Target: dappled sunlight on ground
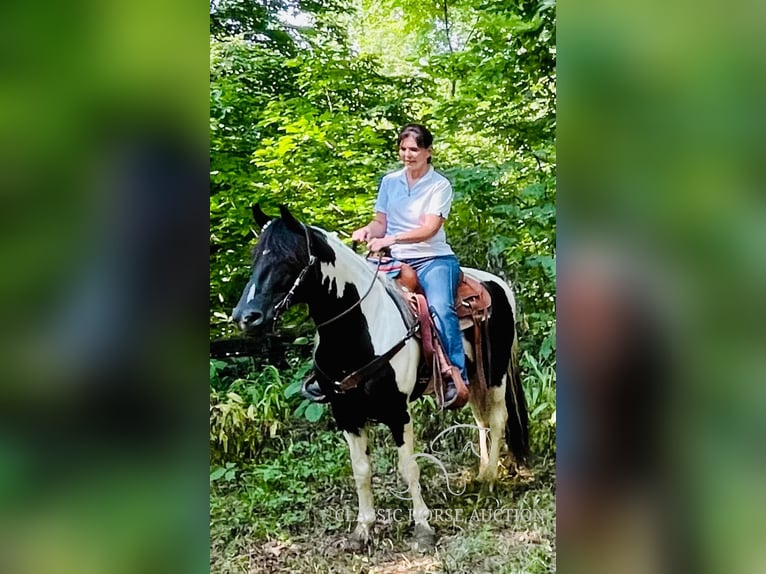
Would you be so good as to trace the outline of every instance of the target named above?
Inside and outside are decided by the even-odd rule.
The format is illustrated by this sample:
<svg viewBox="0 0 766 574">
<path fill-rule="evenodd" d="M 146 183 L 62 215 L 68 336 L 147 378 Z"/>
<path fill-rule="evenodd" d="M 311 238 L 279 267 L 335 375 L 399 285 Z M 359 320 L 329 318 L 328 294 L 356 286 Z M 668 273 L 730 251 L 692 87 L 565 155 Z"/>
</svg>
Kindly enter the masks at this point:
<svg viewBox="0 0 766 574">
<path fill-rule="evenodd" d="M 356 512 L 356 501 L 345 489 L 333 488 L 316 493 L 306 521 L 280 533 L 261 536 L 251 531 L 222 546 L 214 545 L 211 555 L 211 571 L 236 573 L 287 572 L 386 574 L 445 573 L 551 572 L 555 564 L 555 478 L 552 467 L 536 466 L 512 477 L 504 473 L 492 489 L 472 479 L 473 472 L 458 473 L 465 482 L 460 495 L 451 495 L 443 491 L 441 476 L 425 472 L 423 478 L 424 491 L 428 493 L 432 525 L 437 531 L 438 539 L 433 552 L 419 552 L 412 549 L 413 526 L 408 517 L 409 503 L 391 494 L 396 474 L 376 474 L 376 507 L 379 513 L 372 530 L 370 546 L 363 552 L 352 552 L 347 549 L 347 538 L 353 528 Z"/>
</svg>

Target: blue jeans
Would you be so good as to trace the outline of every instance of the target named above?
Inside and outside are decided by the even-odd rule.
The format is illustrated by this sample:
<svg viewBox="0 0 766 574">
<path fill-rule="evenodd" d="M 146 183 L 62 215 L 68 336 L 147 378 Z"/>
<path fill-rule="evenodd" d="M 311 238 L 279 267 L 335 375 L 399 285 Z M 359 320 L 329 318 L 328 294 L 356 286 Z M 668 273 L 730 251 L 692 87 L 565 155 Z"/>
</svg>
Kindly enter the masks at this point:
<svg viewBox="0 0 766 574">
<path fill-rule="evenodd" d="M 435 325 L 441 341 L 451 363 L 461 371 L 464 381 L 468 383 L 462 339 L 458 318 L 454 307 L 460 271 L 459 261 L 455 255 L 406 259 L 402 261 L 413 267 L 416 272 L 432 313 L 435 317 Z"/>
</svg>

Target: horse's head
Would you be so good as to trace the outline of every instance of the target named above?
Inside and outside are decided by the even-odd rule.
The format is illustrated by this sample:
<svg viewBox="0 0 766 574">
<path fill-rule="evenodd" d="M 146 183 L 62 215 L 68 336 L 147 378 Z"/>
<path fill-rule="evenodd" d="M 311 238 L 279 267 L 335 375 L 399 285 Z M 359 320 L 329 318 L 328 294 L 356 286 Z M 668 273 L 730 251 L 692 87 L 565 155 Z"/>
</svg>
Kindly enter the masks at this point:
<svg viewBox="0 0 766 574">
<path fill-rule="evenodd" d="M 252 273 L 239 302 L 232 312 L 232 319 L 244 331 L 250 333 L 270 323 L 288 306 L 294 294 L 300 287 L 305 275 L 311 271 L 314 261 L 310 252 L 310 232 L 307 226 L 295 219 L 286 207 L 280 206 L 281 218 L 272 219 L 263 212 L 257 204 L 252 208 L 255 221 L 262 231 L 253 252 Z"/>
</svg>

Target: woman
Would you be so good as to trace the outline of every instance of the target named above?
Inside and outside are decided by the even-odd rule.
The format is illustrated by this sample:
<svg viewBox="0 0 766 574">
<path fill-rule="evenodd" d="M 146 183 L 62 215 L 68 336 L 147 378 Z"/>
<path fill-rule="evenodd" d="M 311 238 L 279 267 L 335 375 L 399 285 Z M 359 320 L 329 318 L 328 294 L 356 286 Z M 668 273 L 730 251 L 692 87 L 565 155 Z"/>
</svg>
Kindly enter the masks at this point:
<svg viewBox="0 0 766 574">
<path fill-rule="evenodd" d="M 460 270 L 458 260 L 447 242 L 443 224 L 449 213 L 453 196 L 451 184 L 445 177 L 435 171 L 431 165 L 432 134 L 421 124 L 408 124 L 401 131 L 398 138 L 399 156 L 405 168 L 387 174 L 382 178 L 375 206 L 375 215 L 372 221 L 352 234 L 352 241 L 366 242 L 371 252 L 390 247 L 392 257 L 411 265 L 416 272 L 434 318 L 437 331 L 450 361 L 461 372 L 464 383 L 468 384 L 461 330 L 454 306 Z M 313 401 L 322 402 L 327 401 L 313 375 L 304 381 L 302 394 Z M 448 379 L 444 407 L 451 407 L 458 395 L 454 382 Z"/>
<path fill-rule="evenodd" d="M 457 258 L 447 242 L 443 225 L 450 212 L 453 194 L 450 182 L 431 167 L 433 135 L 421 124 L 409 124 L 401 130 L 398 138 L 399 156 L 405 168 L 386 174 L 382 179 L 374 209 L 375 215 L 372 221 L 352 234 L 352 240 L 366 243 L 371 252 L 389 248 L 393 257 L 406 263 L 414 268 L 435 320 L 435 326 L 451 363 L 460 370 L 463 380 L 467 385 L 465 359 L 459 323 L 454 306 L 460 270 Z M 445 396 L 445 406 L 450 406 L 457 396 L 454 384 L 450 379 Z"/>
</svg>

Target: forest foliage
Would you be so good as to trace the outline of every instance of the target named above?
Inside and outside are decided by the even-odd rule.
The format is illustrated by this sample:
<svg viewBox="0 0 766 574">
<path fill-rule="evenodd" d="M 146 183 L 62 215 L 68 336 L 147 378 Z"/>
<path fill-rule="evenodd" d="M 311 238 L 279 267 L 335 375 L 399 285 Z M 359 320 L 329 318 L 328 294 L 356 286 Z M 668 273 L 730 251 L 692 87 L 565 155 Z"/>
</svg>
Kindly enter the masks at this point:
<svg viewBox="0 0 766 574">
<path fill-rule="evenodd" d="M 555 5 L 553 1 L 453 0 L 413 4 L 398 0 L 357 0 L 347 3 L 336 0 L 211 0 L 210 57 L 210 273 L 211 339 L 240 336 L 228 318 L 249 276 L 250 248 L 256 237 L 250 206 L 259 203 L 272 214 L 283 202 L 302 220 L 339 233 L 342 238 L 370 219 L 380 176 L 397 167 L 396 138 L 399 127 L 412 121 L 426 124 L 434 134 L 434 166 L 451 180 L 456 196 L 446 227 L 449 242 L 463 264 L 495 272 L 512 282 L 517 298 L 519 336 L 527 371 L 552 373 L 555 365 Z M 311 325 L 299 309 L 287 318 L 300 336 L 311 333 Z M 297 347 L 296 370 L 308 358 L 309 346 Z"/>
</svg>

